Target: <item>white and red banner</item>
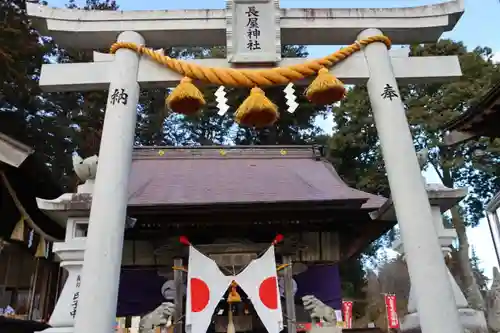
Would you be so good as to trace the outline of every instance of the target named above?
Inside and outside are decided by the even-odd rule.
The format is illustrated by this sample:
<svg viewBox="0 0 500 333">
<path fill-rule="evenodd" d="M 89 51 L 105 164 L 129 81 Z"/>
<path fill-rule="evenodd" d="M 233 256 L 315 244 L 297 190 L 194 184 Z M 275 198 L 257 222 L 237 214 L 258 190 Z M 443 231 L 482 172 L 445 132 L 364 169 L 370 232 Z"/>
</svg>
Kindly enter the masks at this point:
<svg viewBox="0 0 500 333">
<path fill-rule="evenodd" d="M 186 321 L 185 328 L 187 333 L 206 333 L 211 321 L 211 319 L 216 307 L 232 281 L 232 277 L 226 276 L 221 272 L 217 264 L 211 259 L 206 256 L 190 245 L 189 249 L 188 272 L 186 312 Z"/>
<path fill-rule="evenodd" d="M 252 261 L 242 272 L 237 275 L 234 279 L 247 295 L 254 307 L 259 317 L 269 333 L 279 333 L 283 328 L 283 319 L 278 284 L 275 257 L 274 245 L 271 245 L 264 255 L 259 258 Z"/>
<path fill-rule="evenodd" d="M 344 320 L 345 328 L 352 328 L 352 314 L 353 302 L 351 301 L 342 301 L 342 312 Z"/>
<path fill-rule="evenodd" d="M 395 329 L 399 328 L 399 322 L 397 313 L 396 300 L 396 296 L 394 295 L 386 294 L 385 297 L 386 312 L 387 314 L 388 328 L 390 329 L 394 328 Z"/>
<path fill-rule="evenodd" d="M 231 284 L 233 280 L 241 287 L 252 303 L 259 317 L 269 333 L 279 333 L 283 328 L 283 321 L 276 267 L 274 245 L 276 240 L 261 257 L 252 261 L 242 272 L 235 276 L 227 276 L 222 273 L 216 262 L 203 254 L 191 245 L 185 237 L 181 237 L 181 242 L 189 246 L 188 275 L 185 333 L 205 333 L 209 326 L 216 307 Z"/>
</svg>

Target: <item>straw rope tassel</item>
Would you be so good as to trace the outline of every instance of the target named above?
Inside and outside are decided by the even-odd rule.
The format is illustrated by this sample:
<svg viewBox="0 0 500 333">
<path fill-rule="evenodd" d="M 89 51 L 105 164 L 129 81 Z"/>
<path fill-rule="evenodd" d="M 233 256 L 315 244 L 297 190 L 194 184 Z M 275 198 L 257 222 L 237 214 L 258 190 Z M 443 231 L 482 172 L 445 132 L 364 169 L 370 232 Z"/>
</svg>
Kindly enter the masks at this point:
<svg viewBox="0 0 500 333">
<path fill-rule="evenodd" d="M 19 221 L 16 224 L 10 238 L 13 240 L 22 241 L 24 241 L 24 234 L 25 230 L 24 221 L 24 217 L 21 217 Z"/>
<path fill-rule="evenodd" d="M 277 67 L 265 69 L 246 69 L 206 67 L 192 62 L 171 58 L 143 46 L 128 42 L 118 42 L 113 44 L 110 49 L 111 54 L 122 48 L 133 50 L 139 54 L 147 56 L 156 62 L 185 77 L 178 86 L 167 98 L 167 105 L 172 111 L 184 114 L 194 114 L 206 104 L 202 94 L 192 83 L 192 79 L 221 86 L 232 87 L 243 87 L 252 88 L 251 94 L 240 107 L 236 114 L 236 120 L 239 124 L 260 127 L 272 125 L 278 118 L 277 107 L 266 98 L 262 90 L 256 87 L 284 85 L 318 74 L 307 90 L 306 95 L 312 103 L 323 105 L 331 104 L 340 100 L 344 97 L 345 91 L 342 82 L 329 73 L 328 69 L 359 51 L 365 46 L 375 42 L 384 43 L 389 50 L 391 46 L 391 42 L 389 38 L 383 35 L 376 35 L 358 41 L 322 58 L 308 61 L 303 63 L 285 67 Z"/>
<path fill-rule="evenodd" d="M 250 94 L 237 110 L 235 114 L 235 119 L 238 124 L 253 127 L 260 128 L 272 125 L 278 120 L 279 114 L 277 106 L 265 96 L 264 91 L 257 87 L 251 89 Z"/>
<path fill-rule="evenodd" d="M 171 58 L 163 55 L 152 49 L 134 43 L 126 42 L 118 42 L 113 44 L 110 49 L 111 55 L 121 48 L 125 48 L 147 56 L 156 62 L 183 76 L 209 83 L 229 87 L 245 87 L 252 88 L 258 86 L 263 86 L 284 85 L 290 82 L 297 81 L 313 75 L 319 71 L 323 67 L 330 68 L 357 52 L 363 47 L 372 43 L 378 42 L 383 43 L 389 48 L 391 47 L 391 41 L 387 36 L 381 35 L 376 35 L 356 42 L 322 58 L 306 61 L 304 63 L 283 67 L 277 67 L 265 69 L 246 69 L 226 68 L 206 67 L 193 62 Z"/>
<path fill-rule="evenodd" d="M 318 73 L 318 75 L 315 79 L 310 85 L 307 89 L 305 94 L 309 101 L 317 105 L 327 105 L 332 104 L 339 101 L 343 99 L 345 95 L 345 88 L 342 82 L 334 76 L 330 74 L 327 68 L 321 68 Z"/>
<path fill-rule="evenodd" d="M 40 236 L 40 240 L 39 240 L 35 255 L 36 258 L 42 258 L 46 256 L 46 242 L 44 238 Z"/>
<path fill-rule="evenodd" d="M 184 77 L 179 84 L 170 94 L 166 99 L 166 104 L 172 111 L 180 114 L 189 115 L 193 115 L 197 113 L 206 103 L 204 99 L 203 95 L 199 89 L 192 83 L 192 79 L 188 77 Z"/>
</svg>

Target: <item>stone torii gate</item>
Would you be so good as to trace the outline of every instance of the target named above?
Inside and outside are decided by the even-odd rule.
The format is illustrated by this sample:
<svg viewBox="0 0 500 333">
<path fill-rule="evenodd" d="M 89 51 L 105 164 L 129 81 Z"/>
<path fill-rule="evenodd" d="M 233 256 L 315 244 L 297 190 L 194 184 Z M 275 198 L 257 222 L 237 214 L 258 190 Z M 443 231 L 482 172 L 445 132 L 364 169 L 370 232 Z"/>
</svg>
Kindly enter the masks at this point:
<svg viewBox="0 0 500 333">
<path fill-rule="evenodd" d="M 232 0 L 221 10 L 141 11 L 120 12 L 55 9 L 28 3 L 27 10 L 37 28 L 54 38 L 63 48 L 92 49 L 107 48 L 117 41 L 157 48 L 164 46 L 227 46 L 228 60 L 212 59 L 192 61 L 207 66 L 223 68 L 257 64 L 265 68 L 300 63 L 305 59 L 281 59 L 281 45 L 344 45 L 373 36 L 385 34 L 395 44 L 431 43 L 436 41 L 444 31 L 451 31 L 463 12 L 463 0 L 411 8 L 387 9 L 279 9 L 279 0 Z M 75 325 L 75 333 L 108 333 L 112 327 L 115 315 L 128 194 L 127 189 L 136 120 L 136 109 L 140 88 L 173 86 L 181 79 L 180 75 L 129 49 L 119 49 L 115 55 L 95 54 L 93 63 L 49 64 L 42 67 L 40 85 L 45 91 L 78 91 L 108 89 L 110 93 L 104 122 L 97 175 L 93 197 L 85 256 L 80 297 Z M 406 54 L 389 52 L 383 43 L 375 42 L 361 48 L 360 52 L 329 70 L 347 83 L 366 83 L 380 140 L 395 209 L 399 223 L 422 329 L 426 333 L 462 333 L 452 290 L 440 249 L 425 188 L 422 181 L 410 131 L 396 82 L 427 82 L 447 80 L 462 75 L 457 57 L 410 57 Z M 252 40 L 248 34 L 246 13 L 251 5 L 259 11 L 260 33 Z M 111 94 L 116 91 L 126 92 L 126 103 L 117 103 Z M 384 98 L 384 89 L 391 86 L 391 98 Z"/>
</svg>

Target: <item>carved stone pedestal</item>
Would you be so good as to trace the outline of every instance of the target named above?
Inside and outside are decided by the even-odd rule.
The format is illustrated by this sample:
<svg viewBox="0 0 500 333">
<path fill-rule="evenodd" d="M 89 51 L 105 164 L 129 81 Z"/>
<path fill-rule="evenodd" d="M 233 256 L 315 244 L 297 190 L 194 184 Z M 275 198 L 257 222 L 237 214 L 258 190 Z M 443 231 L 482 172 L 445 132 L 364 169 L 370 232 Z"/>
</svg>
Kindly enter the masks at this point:
<svg viewBox="0 0 500 333">
<path fill-rule="evenodd" d="M 469 305 L 462 292 L 452 275 L 448 272 L 451 285 L 452 283 L 456 303 L 459 313 L 460 322 L 464 328 L 474 333 L 484 333 L 488 332 L 485 315 L 482 311 L 479 311 L 469 308 Z M 409 314 L 403 317 L 401 321 L 401 331 L 407 333 L 421 333 L 419 317 L 415 307 L 414 296 L 411 292 L 408 307 Z"/>
<path fill-rule="evenodd" d="M 57 301 L 53 312 L 49 320 L 50 327 L 42 332 L 48 333 L 73 333 L 74 329 L 74 319 L 77 311 L 81 281 L 81 271 L 83 266 L 86 238 L 89 220 L 90 206 L 92 199 L 92 193 L 94 182 L 93 175 L 88 174 L 92 179 L 87 179 L 85 183 L 79 186 L 76 193 L 66 193 L 57 198 L 52 200 L 48 200 L 37 198 L 37 206 L 48 216 L 66 228 L 65 241 L 54 243 L 53 248 L 54 255 L 60 260 L 60 266 L 66 270 L 68 274 L 62 290 Z"/>
<path fill-rule="evenodd" d="M 451 246 L 456 237 L 456 231 L 453 229 L 445 228 L 442 219 L 442 213 L 446 211 L 455 205 L 467 195 L 467 189 L 451 189 L 439 184 L 427 184 L 426 186 L 431 207 L 433 219 L 436 231 L 442 250 L 444 257 L 448 256 L 451 250 Z M 448 277 L 452 287 L 456 305 L 458 309 L 461 326 L 470 332 L 477 333 L 484 333 L 488 332 L 487 326 L 484 313 L 470 308 L 466 299 L 451 273 L 448 270 Z M 418 295 L 415 295 L 412 288 L 410 295 L 408 305 L 408 314 L 401 319 L 401 331 L 407 333 L 421 333 L 421 327 L 415 299 Z M 404 254 L 404 247 L 402 241 L 397 241 L 393 246 L 397 252 Z M 422 269 L 432 269 L 432 267 L 428 268 L 422 267 Z M 434 297 L 440 297 L 439 294 Z"/>
<path fill-rule="evenodd" d="M 83 260 L 85 245 L 85 239 L 79 240 L 72 240 L 61 243 L 54 244 L 54 253 L 61 259 L 61 266 L 68 272 L 68 276 L 64 286 L 49 321 L 50 328 L 43 332 L 73 332 L 74 318 L 77 309 L 79 294 L 79 289 L 81 282 L 81 271 L 83 264 Z"/>
<path fill-rule="evenodd" d="M 37 205 L 43 212 L 55 221 L 66 227 L 65 241 L 54 243 L 53 250 L 56 256 L 60 261 L 60 265 L 69 273 L 49 321 L 50 328 L 43 331 L 45 333 L 73 333 L 76 313 L 80 296 L 81 272 L 83 267 L 85 247 L 86 247 L 87 234 L 94 181 L 95 171 L 90 172 L 91 178 L 86 180 L 86 182 L 78 187 L 77 193 L 66 193 L 53 200 L 48 200 L 37 198 Z M 135 223 L 135 219 L 127 218 L 126 227 L 132 227 Z"/>
<path fill-rule="evenodd" d="M 76 211 L 72 207 L 76 200 L 86 202 L 91 199 L 91 195 L 82 193 L 71 194 L 67 193 L 56 199 L 52 200 L 46 200 L 38 199 L 37 202 L 40 209 L 57 221 L 66 225 L 66 232 L 65 241 L 54 243 L 53 247 L 53 251 L 60 262 L 60 266 L 64 268 L 68 274 L 66 281 L 57 301 L 53 312 L 49 320 L 49 325 L 52 327 L 43 331 L 46 333 L 73 333 L 74 327 L 74 319 L 77 310 L 81 280 L 81 272 L 83 265 L 86 237 L 86 232 L 88 225 L 88 212 L 81 210 Z"/>
<path fill-rule="evenodd" d="M 466 308 L 458 309 L 460 321 L 463 327 L 469 331 L 465 332 L 484 333 L 488 332 L 486 325 L 484 313 L 480 311 L 475 310 Z M 421 333 L 420 322 L 419 317 L 417 312 L 406 315 L 401 321 L 401 331 L 407 333 Z"/>
</svg>

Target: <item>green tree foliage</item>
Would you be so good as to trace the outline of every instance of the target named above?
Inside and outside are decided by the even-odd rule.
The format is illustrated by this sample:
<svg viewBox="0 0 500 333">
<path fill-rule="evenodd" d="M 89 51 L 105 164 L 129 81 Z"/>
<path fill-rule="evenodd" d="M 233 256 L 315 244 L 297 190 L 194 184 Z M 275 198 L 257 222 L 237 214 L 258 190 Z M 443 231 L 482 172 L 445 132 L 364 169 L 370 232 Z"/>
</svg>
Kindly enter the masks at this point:
<svg viewBox="0 0 500 333">
<path fill-rule="evenodd" d="M 472 245 L 471 251 L 470 258 L 469 258 L 471 269 L 481 295 L 485 298 L 488 290 L 488 284 L 490 280 L 485 274 L 485 270 L 480 267 L 481 261 L 476 252 L 474 247 Z M 458 252 L 458 250 L 453 248 L 450 255 L 447 259 L 447 265 L 450 270 L 456 281 L 462 290 L 467 289 L 462 278 L 460 263 L 461 258 Z"/>
<path fill-rule="evenodd" d="M 84 157 L 98 153 L 107 97 L 107 91 L 43 93 L 37 84 L 42 63 L 92 62 L 92 50 L 79 51 L 61 48 L 49 38 L 41 36 L 30 27 L 26 14 L 24 1 L 1 0 L 2 28 L 0 54 L 0 65 L 7 70 L 1 72 L 0 111 L 13 111 L 19 124 L 18 132 L 24 134 L 20 138 L 35 147 L 52 171 L 54 178 L 70 190 L 75 186 L 77 180 L 72 173 L 71 154 L 75 151 Z M 191 118 L 175 114 L 166 114 L 164 100 L 167 91 L 163 89 L 151 89 L 141 91 L 137 113 L 136 145 L 198 145 L 231 143 L 240 144 L 263 144 L 282 143 L 287 144 L 311 142 L 320 129 L 314 125 L 315 116 L 325 111 L 309 104 L 301 96 L 299 109 L 294 116 L 287 112 L 282 88 L 270 88 L 265 92 L 278 106 L 282 113 L 276 126 L 258 131 L 239 127 L 233 122 L 233 113 L 248 94 L 247 89 L 227 89 L 231 110 L 222 117 L 218 115 L 214 93 L 217 87 L 207 86 L 202 88 L 208 103 L 202 113 Z M 225 58 L 225 47 L 215 47 L 210 49 L 194 47 L 190 48 L 166 48 L 165 53 L 172 57 L 188 59 L 197 58 Z M 115 10 L 119 8 L 117 2 L 112 0 L 87 0 L 81 8 L 89 10 Z M 289 57 L 306 57 L 307 52 L 304 46 L 283 46 L 283 55 Z M 79 8 L 75 0 L 69 0 L 66 7 L 73 9 Z M 302 95 L 302 89 L 298 88 L 298 94 Z"/>
<path fill-rule="evenodd" d="M 476 252 L 474 248 L 475 247 L 472 247 L 470 260 L 475 279 L 482 294 L 484 298 L 485 297 L 488 290 L 488 285 L 489 279 L 484 273 L 484 269 L 480 268 L 481 261 Z"/>
<path fill-rule="evenodd" d="M 333 112 L 334 128 L 332 137 L 328 140 L 329 152 L 329 157 L 339 173 L 349 185 L 368 192 L 388 196 L 389 190 L 381 154 L 378 146 L 379 144 L 378 137 L 371 113 L 371 106 L 364 86 L 355 86 L 348 92 L 346 97 L 338 107 L 334 108 Z"/>
<path fill-rule="evenodd" d="M 363 268 L 363 264 L 361 258 L 350 258 L 349 260 L 342 262 L 339 266 L 339 270 L 341 278 L 341 282 L 342 298 L 348 300 L 356 300 L 353 304 L 353 317 L 357 319 L 364 316 L 366 303 L 362 301 L 366 299 L 366 291 L 365 287 L 366 283 L 365 272 Z"/>
<path fill-rule="evenodd" d="M 417 149 L 428 148 L 430 152 L 431 167 L 436 170 L 444 185 L 451 187 L 466 186 L 470 188 L 470 194 L 459 208 L 452 209 L 452 223 L 459 237 L 460 266 L 465 289 L 478 291 L 468 258 L 469 247 L 466 232 L 466 225 L 476 225 L 483 214 L 483 203 L 500 189 L 500 180 L 497 176 L 500 171 L 498 167 L 498 141 L 481 140 L 462 144 L 457 147 L 449 148 L 444 147 L 442 140 L 444 134 L 441 128 L 446 123 L 470 107 L 496 83 L 500 80 L 500 67 L 492 61 L 492 49 L 479 47 L 470 51 L 461 43 L 444 39 L 436 44 L 411 46 L 411 55 L 416 56 L 434 56 L 458 55 L 463 73 L 462 78 L 446 83 L 413 84 L 399 87 Z M 348 92 L 347 97 L 334 112 L 334 135 L 329 139 L 330 157 L 339 172 L 350 185 L 369 192 L 390 195 L 376 130 L 371 113 L 371 108 L 365 86 L 356 86 Z M 481 300 L 476 297 L 479 293 L 471 292 L 476 296 L 468 295 L 469 300 L 476 298 L 477 307 L 481 307 Z"/>
<path fill-rule="evenodd" d="M 35 80 L 31 79 L 38 74 L 43 61 L 44 51 L 40 46 L 38 42 L 38 35 L 29 28 L 28 19 L 25 14 L 24 5 L 24 1 L 1 0 L 0 5 L 0 69 L 0 82 L 1 86 L 0 103 L 1 111 L 15 109 L 25 112 L 29 110 L 36 110 L 36 105 L 31 96 L 39 93 Z"/>
<path fill-rule="evenodd" d="M 55 54 L 55 46 L 49 39 L 41 36 L 29 26 L 29 22 L 25 9 L 25 1 L 17 0 L 0 0 L 0 112 L 2 112 L 2 120 L 1 131 L 34 147 L 38 159 L 50 166 L 57 164 L 56 152 L 64 152 L 68 147 L 68 143 L 65 139 L 65 130 L 60 128 L 54 119 L 51 102 L 47 98 L 47 94 L 42 93 L 38 85 L 41 65 L 49 61 Z M 59 179 L 58 175 L 54 175 L 55 179 Z M 53 171 L 57 173 L 61 168 Z"/>
<path fill-rule="evenodd" d="M 68 149 L 54 152 L 54 157 L 58 161 L 53 167 L 53 172 L 58 173 L 58 178 L 67 190 L 73 190 L 79 181 L 72 172 L 71 155 L 75 150 L 83 156 L 89 156 L 98 153 L 100 139 L 107 96 L 107 91 L 90 91 L 88 92 L 76 92 L 54 93 L 47 94 L 46 98 L 50 105 L 47 110 L 55 123 L 62 133 L 58 133 L 55 137 L 60 140 L 63 135 L 69 145 Z M 85 62 L 91 62 L 93 50 L 78 51 L 70 49 L 63 49 L 55 45 L 55 53 L 50 62 L 64 63 Z M 117 10 L 118 6 L 114 0 L 87 0 L 81 9 L 90 10 Z M 80 8 L 74 0 L 69 0 L 66 7 L 70 9 L 76 9 Z M 96 50 L 104 53 L 108 50 Z"/>
<path fill-rule="evenodd" d="M 463 43 L 443 40 L 436 44 L 413 46 L 410 53 L 414 56 L 449 55 L 458 55 L 463 73 L 460 79 L 444 84 L 437 83 L 400 86 L 401 93 L 405 106 L 417 149 L 426 147 L 430 149 L 432 161 L 437 163 L 438 171 L 442 175 L 442 166 L 451 168 L 452 178 L 446 185 L 451 186 L 471 186 L 473 192 L 467 199 L 466 210 L 467 224 L 476 224 L 482 216 L 482 207 L 481 202 L 500 189 L 500 181 L 496 176 L 499 171 L 492 162 L 496 161 L 498 150 L 498 142 L 483 141 L 466 143 L 449 151 L 443 152 L 442 141 L 443 133 L 441 127 L 447 122 L 463 112 L 480 98 L 496 82 L 500 80 L 500 67 L 492 62 L 492 50 L 488 48 L 477 48 L 469 52 Z M 356 86 L 348 92 L 346 99 L 334 111 L 334 133 L 329 142 L 331 159 L 346 181 L 360 189 L 375 193 L 389 195 L 389 190 L 386 178 L 376 130 L 371 113 L 371 108 L 365 86 Z M 479 149 L 485 153 L 479 158 L 473 152 Z"/>
</svg>

